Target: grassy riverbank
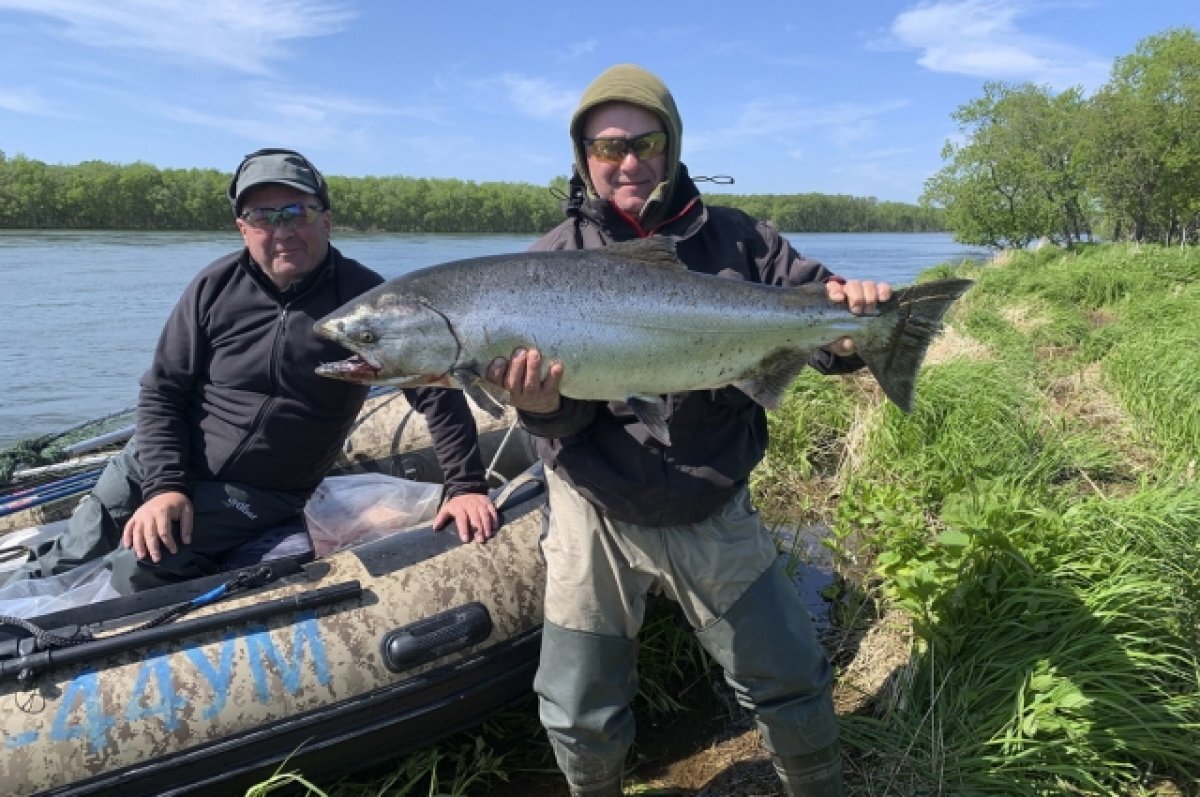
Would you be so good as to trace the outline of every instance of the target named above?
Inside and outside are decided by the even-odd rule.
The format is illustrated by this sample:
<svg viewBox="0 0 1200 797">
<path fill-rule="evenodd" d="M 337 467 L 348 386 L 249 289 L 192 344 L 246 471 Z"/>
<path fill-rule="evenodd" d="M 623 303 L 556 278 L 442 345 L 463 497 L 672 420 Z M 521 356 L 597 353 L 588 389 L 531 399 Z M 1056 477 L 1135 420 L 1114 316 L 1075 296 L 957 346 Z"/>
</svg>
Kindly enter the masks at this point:
<svg viewBox="0 0 1200 797">
<path fill-rule="evenodd" d="M 826 641 L 839 668 L 838 697 L 851 795 L 1194 795 L 1200 792 L 1200 605 L 1200 321 L 1200 251 L 1111 245 L 1070 252 L 1047 248 L 969 269 L 977 284 L 961 301 L 922 374 L 915 411 L 908 416 L 882 401 L 870 378 L 832 379 L 809 374 L 796 383 L 784 408 L 772 416 L 773 449 L 754 477 L 763 514 L 780 523 L 828 523 L 832 548 L 848 578 L 834 601 L 839 627 Z M 643 640 L 640 753 L 645 757 L 657 725 L 687 706 L 720 715 L 708 742 L 692 745 L 691 767 L 660 760 L 635 768 L 627 794 L 746 795 L 746 781 L 730 774 L 745 761 L 718 759 L 732 737 L 761 762 L 756 737 L 736 708 L 712 698 L 713 673 L 672 614 L 655 616 Z M 531 701 L 475 732 L 452 739 L 381 781 L 336 784 L 328 794 L 558 794 Z M 768 776 L 755 781 L 753 794 L 775 793 Z"/>
</svg>

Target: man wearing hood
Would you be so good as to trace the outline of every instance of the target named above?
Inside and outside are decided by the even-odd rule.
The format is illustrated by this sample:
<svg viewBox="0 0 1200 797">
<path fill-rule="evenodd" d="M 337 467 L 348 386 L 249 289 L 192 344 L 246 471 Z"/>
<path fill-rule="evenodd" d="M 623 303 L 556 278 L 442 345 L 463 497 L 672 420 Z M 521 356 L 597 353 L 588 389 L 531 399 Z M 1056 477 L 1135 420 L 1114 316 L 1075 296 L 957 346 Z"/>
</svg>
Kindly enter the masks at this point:
<svg viewBox="0 0 1200 797">
<path fill-rule="evenodd" d="M 747 480 L 767 448 L 767 421 L 763 408 L 734 387 L 668 396 L 670 447 L 658 443 L 623 402 L 582 401 L 560 396 L 561 363 L 543 363 L 539 352 L 516 350 L 509 359 L 492 363 L 487 376 L 507 389 L 524 427 L 537 437 L 549 485 L 550 527 L 543 545 L 547 568 L 542 656 L 535 682 L 542 720 L 573 797 L 620 796 L 623 764 L 635 733 L 630 703 L 636 694 L 636 642 L 649 592 L 660 591 L 678 603 L 705 648 L 721 666 L 740 703 L 754 712 L 788 795 L 841 795 L 841 767 L 831 692 L 832 672 L 804 606 L 750 500 Z M 888 284 L 840 280 L 816 262 L 802 258 L 773 227 L 731 208 L 706 206 L 680 159 L 682 123 L 671 94 L 657 77 L 637 65 L 617 65 L 602 73 L 585 91 L 570 124 L 576 167 L 569 218 L 534 244 L 534 251 L 597 248 L 616 241 L 659 235 L 674 237 L 679 258 L 693 271 L 781 286 L 823 282 L 830 298 L 861 314 L 891 296 Z M 811 364 L 824 373 L 844 373 L 862 367 L 848 339 L 814 355 Z"/>
</svg>

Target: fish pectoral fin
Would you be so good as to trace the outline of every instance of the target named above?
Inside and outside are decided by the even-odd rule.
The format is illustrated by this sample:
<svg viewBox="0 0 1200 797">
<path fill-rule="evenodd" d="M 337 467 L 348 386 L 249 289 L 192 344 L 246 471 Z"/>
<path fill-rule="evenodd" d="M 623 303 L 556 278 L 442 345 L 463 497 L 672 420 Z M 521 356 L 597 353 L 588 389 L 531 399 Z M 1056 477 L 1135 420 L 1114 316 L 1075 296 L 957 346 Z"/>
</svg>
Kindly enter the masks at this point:
<svg viewBox="0 0 1200 797">
<path fill-rule="evenodd" d="M 466 395 L 478 406 L 493 418 L 500 419 L 504 417 L 509 397 L 507 391 L 486 379 L 472 369 L 466 368 L 451 369 L 450 374 L 458 383 Z"/>
<path fill-rule="evenodd" d="M 626 399 L 626 403 L 637 418 L 647 429 L 650 435 L 665 446 L 671 446 L 665 409 L 665 403 L 661 398 L 654 396 L 634 396 Z"/>
<path fill-rule="evenodd" d="M 762 361 L 752 377 L 733 383 L 736 387 L 760 405 L 768 409 L 774 409 L 779 406 L 789 385 L 810 362 L 812 352 L 796 349 L 787 349 L 775 352 Z"/>
</svg>

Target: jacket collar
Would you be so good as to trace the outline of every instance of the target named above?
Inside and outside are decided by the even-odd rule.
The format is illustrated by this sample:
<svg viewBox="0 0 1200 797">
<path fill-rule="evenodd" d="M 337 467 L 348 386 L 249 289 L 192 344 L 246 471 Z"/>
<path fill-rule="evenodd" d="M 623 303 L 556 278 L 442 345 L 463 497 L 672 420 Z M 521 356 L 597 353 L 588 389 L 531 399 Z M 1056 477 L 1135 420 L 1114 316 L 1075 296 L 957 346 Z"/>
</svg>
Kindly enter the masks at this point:
<svg viewBox="0 0 1200 797">
<path fill-rule="evenodd" d="M 579 206 L 578 214 L 599 226 L 615 240 L 648 237 L 655 234 L 666 235 L 681 239 L 689 238 L 701 228 L 707 219 L 707 209 L 702 202 L 699 190 L 689 176 L 685 165 L 681 163 L 675 179 L 677 183 L 668 209 L 660 216 L 661 220 L 653 227 L 645 230 L 636 219 L 615 207 L 609 200 L 593 197 L 586 200 Z"/>
</svg>

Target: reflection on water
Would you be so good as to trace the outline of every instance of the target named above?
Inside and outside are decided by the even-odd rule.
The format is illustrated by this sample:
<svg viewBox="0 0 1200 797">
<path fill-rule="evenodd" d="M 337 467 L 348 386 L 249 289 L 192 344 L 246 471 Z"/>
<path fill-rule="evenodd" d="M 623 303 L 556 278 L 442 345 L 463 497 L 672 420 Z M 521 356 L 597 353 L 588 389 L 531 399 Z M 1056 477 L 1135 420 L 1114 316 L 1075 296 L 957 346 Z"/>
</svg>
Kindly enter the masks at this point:
<svg viewBox="0 0 1200 797">
<path fill-rule="evenodd" d="M 778 527 L 771 529 L 779 548 L 787 556 L 789 569 L 818 634 L 829 631 L 833 625 L 830 600 L 826 597 L 835 580 L 834 564 L 831 552 L 820 542 L 830 534 L 830 530 L 821 524 L 802 528 Z"/>
<path fill-rule="evenodd" d="M 138 379 L 146 368 L 161 326 L 185 285 L 199 269 L 242 244 L 233 228 L 227 232 L 31 231 L 0 230 L 0 388 L 0 447 L 22 438 L 46 434 L 135 404 Z M 919 272 L 940 262 L 986 257 L 987 252 L 961 247 L 945 234 L 794 234 L 787 236 L 800 251 L 846 276 L 879 279 L 899 284 L 911 281 Z M 527 235 L 436 235 L 334 232 L 334 244 L 348 256 L 362 261 L 388 278 L 448 260 L 524 251 L 534 238 Z"/>
</svg>

